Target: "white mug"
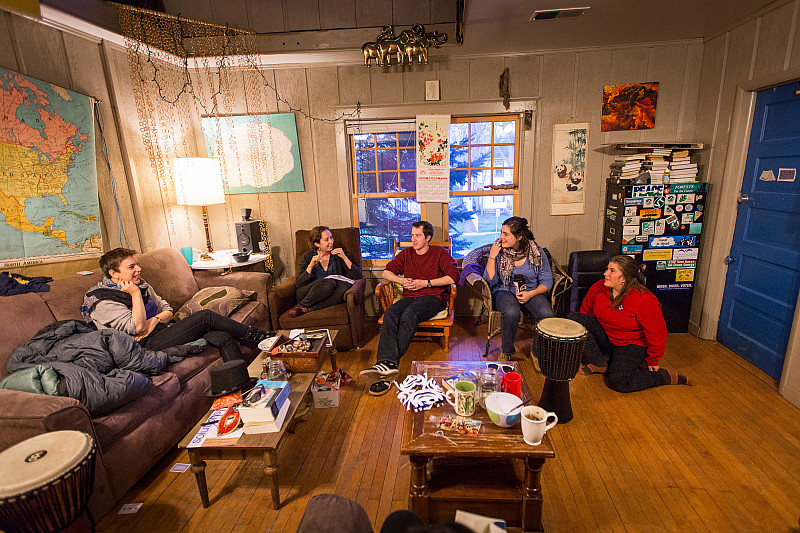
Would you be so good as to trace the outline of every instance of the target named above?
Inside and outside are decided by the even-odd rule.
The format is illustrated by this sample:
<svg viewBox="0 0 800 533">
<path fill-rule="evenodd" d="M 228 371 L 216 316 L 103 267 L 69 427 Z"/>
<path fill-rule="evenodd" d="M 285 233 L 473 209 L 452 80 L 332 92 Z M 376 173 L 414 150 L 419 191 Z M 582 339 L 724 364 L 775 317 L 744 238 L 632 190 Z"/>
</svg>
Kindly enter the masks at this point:
<svg viewBox="0 0 800 533">
<path fill-rule="evenodd" d="M 521 417 L 523 436 L 525 442 L 530 445 L 539 445 L 546 431 L 555 426 L 558 422 L 558 418 L 555 413 L 546 411 L 540 407 L 536 406 L 528 406 L 523 408 Z M 548 425 L 547 420 L 551 417 L 555 419 Z"/>
</svg>

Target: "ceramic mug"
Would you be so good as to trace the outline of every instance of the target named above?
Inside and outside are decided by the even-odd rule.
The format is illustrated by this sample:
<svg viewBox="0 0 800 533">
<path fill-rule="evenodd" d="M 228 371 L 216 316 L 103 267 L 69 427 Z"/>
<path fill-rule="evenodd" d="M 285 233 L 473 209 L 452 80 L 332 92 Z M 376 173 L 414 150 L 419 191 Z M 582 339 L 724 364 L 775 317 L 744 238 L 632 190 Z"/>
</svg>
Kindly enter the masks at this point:
<svg viewBox="0 0 800 533">
<path fill-rule="evenodd" d="M 545 410 L 537 406 L 528 406 L 522 409 L 522 418 L 521 416 L 523 436 L 525 442 L 530 445 L 539 445 L 546 431 L 555 426 L 558 422 L 558 418 L 556 414 Z M 553 416 L 553 420 L 550 424 L 546 421 Z"/>
<path fill-rule="evenodd" d="M 460 416 L 470 416 L 475 413 L 476 393 L 476 384 L 470 381 L 457 381 L 454 390 L 448 390 L 444 397 L 450 405 L 454 407 L 456 414 Z"/>
</svg>

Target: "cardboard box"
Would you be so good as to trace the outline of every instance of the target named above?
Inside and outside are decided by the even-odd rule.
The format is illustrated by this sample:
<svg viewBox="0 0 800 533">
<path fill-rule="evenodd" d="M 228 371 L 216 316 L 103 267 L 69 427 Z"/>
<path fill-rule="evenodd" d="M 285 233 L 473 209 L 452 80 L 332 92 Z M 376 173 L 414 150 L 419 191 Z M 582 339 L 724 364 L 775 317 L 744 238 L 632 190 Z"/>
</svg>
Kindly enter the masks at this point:
<svg viewBox="0 0 800 533">
<path fill-rule="evenodd" d="M 339 403 L 340 378 L 337 372 L 337 378 L 335 383 L 327 383 L 323 385 L 319 383 L 315 380 L 312 384 L 311 390 L 314 401 L 315 408 L 322 408 L 337 407 Z M 324 381 L 327 376 L 327 373 L 320 373 L 316 376 Z"/>
</svg>

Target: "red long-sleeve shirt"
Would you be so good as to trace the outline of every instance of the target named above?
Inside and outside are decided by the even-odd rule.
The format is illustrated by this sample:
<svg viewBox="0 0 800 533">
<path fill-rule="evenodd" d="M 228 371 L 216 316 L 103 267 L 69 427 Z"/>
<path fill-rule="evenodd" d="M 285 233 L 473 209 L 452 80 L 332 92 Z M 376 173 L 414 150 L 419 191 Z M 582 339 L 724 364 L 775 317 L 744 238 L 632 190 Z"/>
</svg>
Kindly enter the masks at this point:
<svg viewBox="0 0 800 533">
<path fill-rule="evenodd" d="M 618 308 L 609 307 L 611 301 L 608 288 L 604 287 L 604 279 L 592 285 L 583 300 L 580 312 L 595 317 L 606 332 L 611 343 L 619 346 L 633 344 L 645 347 L 648 353 L 646 360 L 648 366 L 656 366 L 665 351 L 667 332 L 661 306 L 656 297 L 648 291 L 629 290 Z"/>
<path fill-rule="evenodd" d="M 447 275 L 456 282 L 459 278 L 459 273 L 455 262 L 449 253 L 444 247 L 432 245 L 425 254 L 420 255 L 411 247 L 405 248 L 399 252 L 397 256 L 388 263 L 385 268 L 396 275 L 402 275 L 407 278 L 427 280 L 433 280 Z M 417 297 L 430 294 L 438 297 L 446 308 L 449 302 L 450 285 L 427 288 L 427 287 L 414 291 L 403 290 L 403 297 Z"/>
</svg>

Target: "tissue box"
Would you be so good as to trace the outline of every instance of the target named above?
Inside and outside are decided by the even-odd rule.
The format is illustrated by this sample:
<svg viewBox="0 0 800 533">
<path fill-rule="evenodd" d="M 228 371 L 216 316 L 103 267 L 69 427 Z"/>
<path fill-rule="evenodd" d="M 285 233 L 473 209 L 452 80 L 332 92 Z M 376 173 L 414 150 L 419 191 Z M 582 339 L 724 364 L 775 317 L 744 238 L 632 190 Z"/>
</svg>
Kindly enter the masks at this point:
<svg viewBox="0 0 800 533">
<path fill-rule="evenodd" d="M 336 380 L 333 384 L 326 381 L 324 385 L 315 380 L 312 384 L 311 390 L 314 402 L 315 408 L 324 408 L 337 407 L 339 404 L 340 377 L 337 372 Z M 320 373 L 316 376 L 323 382 L 327 377 L 327 373 Z"/>
</svg>

